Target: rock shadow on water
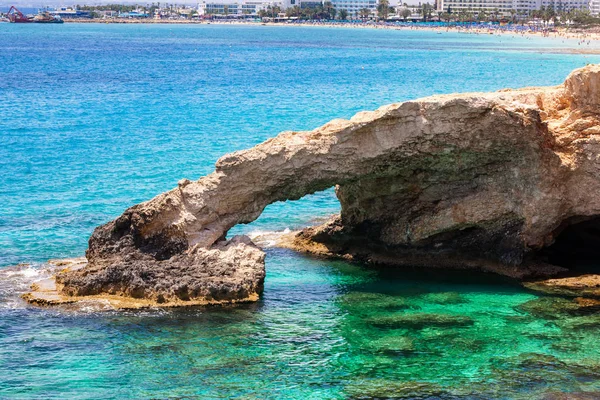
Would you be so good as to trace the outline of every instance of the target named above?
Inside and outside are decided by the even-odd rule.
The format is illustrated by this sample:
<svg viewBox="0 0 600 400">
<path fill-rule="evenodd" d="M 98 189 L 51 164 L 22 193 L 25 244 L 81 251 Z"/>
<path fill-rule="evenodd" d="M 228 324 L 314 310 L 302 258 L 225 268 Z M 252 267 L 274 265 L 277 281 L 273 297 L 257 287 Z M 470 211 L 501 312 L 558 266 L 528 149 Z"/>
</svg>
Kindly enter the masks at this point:
<svg viewBox="0 0 600 400">
<path fill-rule="evenodd" d="M 395 335 L 386 335 L 380 338 L 368 342 L 364 347 L 366 350 L 376 353 L 381 353 L 389 355 L 399 354 L 406 355 L 410 355 L 416 351 L 415 341 L 412 337 L 401 335 Z"/>
<path fill-rule="evenodd" d="M 562 329 L 566 331 L 577 331 L 588 330 L 597 333 L 600 329 L 600 315 L 586 315 L 582 316 L 577 316 L 560 320 L 556 322 L 558 326 Z"/>
<path fill-rule="evenodd" d="M 547 297 L 545 296 L 530 300 L 515 307 L 516 311 L 530 315 L 534 317 L 549 320 L 555 320 L 578 314 L 595 313 L 597 310 L 583 307 L 574 301 L 560 297 Z"/>
<path fill-rule="evenodd" d="M 419 308 L 403 297 L 396 296 L 380 293 L 355 291 L 344 294 L 338 300 L 338 304 L 345 310 L 351 313 L 366 314 L 372 314 L 376 312 L 381 312 L 400 311 Z"/>
<path fill-rule="evenodd" d="M 556 392 L 546 393 L 540 400 L 595 400 L 600 399 L 600 391 L 596 392 L 567 392 L 569 393 L 561 392 Z"/>
<path fill-rule="evenodd" d="M 472 337 L 459 336 L 449 341 L 444 347 L 450 348 L 454 351 L 469 353 L 474 353 L 479 352 L 486 348 L 487 344 L 485 340 Z"/>
<path fill-rule="evenodd" d="M 366 378 L 350 384 L 345 387 L 345 391 L 349 399 L 408 399 L 431 400 L 437 399 L 442 400 L 458 399 L 459 398 L 440 385 L 431 382 L 417 381 L 404 381 L 378 378 L 374 379 Z"/>
<path fill-rule="evenodd" d="M 430 293 L 424 296 L 424 299 L 428 302 L 443 305 L 447 305 L 464 304 L 470 302 L 459 293 L 457 292 L 438 292 L 436 293 Z"/>
</svg>

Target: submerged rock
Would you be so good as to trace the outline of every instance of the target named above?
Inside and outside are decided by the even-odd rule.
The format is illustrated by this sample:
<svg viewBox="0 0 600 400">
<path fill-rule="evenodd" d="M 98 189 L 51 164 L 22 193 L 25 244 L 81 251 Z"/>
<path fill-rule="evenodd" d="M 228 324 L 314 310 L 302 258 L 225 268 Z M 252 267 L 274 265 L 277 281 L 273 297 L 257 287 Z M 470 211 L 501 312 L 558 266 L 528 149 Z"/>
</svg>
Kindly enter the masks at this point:
<svg viewBox="0 0 600 400">
<path fill-rule="evenodd" d="M 546 394 L 542 398 L 542 400 L 596 400 L 600 398 L 600 392 L 570 392 L 566 393 L 560 392 L 551 392 Z"/>
<path fill-rule="evenodd" d="M 600 377 L 600 369 L 597 362 L 589 363 L 567 361 L 548 354 L 538 353 L 523 353 L 516 356 L 492 359 L 492 369 L 500 387 L 504 386 L 516 388 L 521 388 L 530 392 L 535 389 L 540 389 L 548 394 L 553 393 L 559 387 L 566 390 L 580 388 L 579 383 L 596 382 Z"/>
<path fill-rule="evenodd" d="M 592 330 L 597 331 L 600 326 L 600 315 L 596 314 L 597 315 L 588 315 L 573 317 L 558 321 L 558 325 L 564 330 L 569 331 L 585 330 L 589 329 Z"/>
<path fill-rule="evenodd" d="M 462 296 L 456 292 L 441 292 L 439 293 L 431 293 L 425 296 L 426 300 L 433 303 L 446 305 L 455 304 L 463 304 L 469 302 Z"/>
<path fill-rule="evenodd" d="M 539 318 L 550 319 L 556 319 L 562 316 L 569 315 L 579 310 L 581 306 L 575 302 L 570 300 L 558 297 L 541 297 L 523 303 L 516 307 L 517 310 Z"/>
<path fill-rule="evenodd" d="M 419 313 L 407 313 L 405 314 L 387 315 L 369 318 L 366 322 L 374 326 L 389 328 L 420 329 L 424 329 L 430 327 L 461 327 L 473 325 L 474 321 L 470 317 L 458 315 Z"/>
<path fill-rule="evenodd" d="M 428 382 L 390 380 L 382 379 L 364 379 L 362 381 L 348 385 L 345 390 L 350 399 L 447 399 L 454 397 L 446 390 L 437 384 Z"/>
<path fill-rule="evenodd" d="M 525 353 L 512 357 L 491 359 L 493 375 L 497 381 L 499 387 L 507 386 L 515 390 L 521 389 L 530 392 L 547 389 L 555 387 L 565 380 L 566 364 L 554 356 L 538 353 Z"/>
<path fill-rule="evenodd" d="M 286 240 L 286 246 L 317 254 L 395 265 L 477 268 L 517 277 L 554 274 L 562 269 L 529 259 L 534 253 L 552 244 L 561 231 L 571 224 L 592 220 L 600 215 L 600 66 L 590 66 L 574 71 L 561 86 L 495 92 L 437 96 L 385 106 L 375 111 L 359 113 L 349 120 L 335 120 L 310 132 L 285 132 L 253 148 L 226 155 L 217 161 L 215 171 L 197 181 L 181 180 L 177 188 L 126 210 L 120 217 L 95 229 L 89 241 L 86 267 L 56 275 L 63 296 L 116 295 L 157 302 L 185 302 L 189 299 L 230 301 L 258 299 L 264 277 L 264 254 L 247 240 L 225 241 L 231 227 L 255 220 L 269 203 L 293 199 L 334 186 L 341 205 L 341 215 L 320 228 L 308 229 Z M 586 243 L 600 242 L 594 235 L 586 234 Z"/>
<path fill-rule="evenodd" d="M 380 293 L 358 292 L 350 292 L 340 297 L 338 301 L 344 308 L 352 312 L 354 312 L 370 314 L 377 310 L 388 311 L 398 311 L 417 307 L 409 303 L 403 298 Z"/>
<path fill-rule="evenodd" d="M 381 338 L 370 341 L 366 347 L 370 350 L 375 352 L 392 353 L 405 353 L 414 351 L 415 349 L 414 341 L 411 337 L 394 335 L 389 335 Z"/>
</svg>

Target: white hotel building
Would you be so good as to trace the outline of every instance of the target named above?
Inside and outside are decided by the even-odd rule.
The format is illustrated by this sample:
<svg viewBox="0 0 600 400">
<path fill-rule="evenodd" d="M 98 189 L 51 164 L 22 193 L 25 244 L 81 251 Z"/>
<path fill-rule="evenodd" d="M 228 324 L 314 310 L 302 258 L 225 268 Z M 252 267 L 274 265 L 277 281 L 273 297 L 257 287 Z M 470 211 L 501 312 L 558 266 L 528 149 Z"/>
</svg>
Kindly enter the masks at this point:
<svg viewBox="0 0 600 400">
<path fill-rule="evenodd" d="M 312 7 L 328 0 L 274 0 L 270 1 L 268 0 L 262 1 L 258 0 L 244 0 L 235 2 L 202 2 L 198 4 L 198 15 L 226 15 L 234 17 L 247 15 L 254 16 L 261 10 L 267 9 L 268 6 L 279 6 L 284 10 L 288 8 L 296 6 L 303 7 Z M 377 8 L 378 0 L 329 0 L 337 10 L 345 9 L 352 16 L 358 15 L 360 10 L 365 8 L 375 12 Z"/>
<path fill-rule="evenodd" d="M 334 8 L 338 10 L 344 9 L 348 11 L 349 15 L 354 16 L 358 15 L 361 9 L 368 9 L 372 12 L 376 11 L 378 3 L 378 0 L 330 0 Z"/>
<path fill-rule="evenodd" d="M 278 1 L 243 1 L 241 2 L 203 2 L 198 4 L 198 13 L 200 16 L 209 15 L 219 15 L 223 16 L 226 15 L 234 17 L 249 16 L 257 16 L 261 10 L 265 10 L 270 6 L 276 6 L 283 7 L 282 3 Z"/>
<path fill-rule="evenodd" d="M 585 10 L 589 9 L 594 13 L 592 9 L 592 3 L 600 12 L 600 0 L 438 0 L 438 11 L 445 12 L 449 9 L 454 13 L 464 10 L 476 11 L 482 9 L 488 12 L 496 10 L 502 15 L 509 16 L 511 10 L 515 10 L 518 14 L 523 14 L 533 10 L 539 10 L 542 6 L 546 7 L 551 6 L 557 10 L 566 10 L 580 9 Z"/>
<path fill-rule="evenodd" d="M 438 12 L 447 12 L 449 8 L 454 14 L 464 9 L 473 12 L 484 10 L 489 13 L 497 10 L 500 16 L 511 17 L 511 10 L 515 10 L 519 14 L 525 14 L 531 11 L 550 6 L 559 11 L 562 10 L 566 11 L 576 9 L 589 10 L 592 15 L 600 15 L 600 0 L 437 0 Z M 198 11 L 200 15 L 214 14 L 236 16 L 250 15 L 255 16 L 261 10 L 265 9 L 269 6 L 280 6 L 283 10 L 295 6 L 313 6 L 327 0 L 243 0 L 232 3 L 211 3 L 203 2 L 198 5 Z M 379 0 L 329 0 L 338 11 L 344 9 L 352 16 L 358 15 L 361 9 L 368 9 L 375 13 Z"/>
<path fill-rule="evenodd" d="M 326 1 L 330 1 L 335 9 L 339 10 L 344 9 L 351 15 L 357 15 L 361 9 L 368 9 L 372 11 L 376 11 L 378 0 L 283 0 L 283 8 L 292 7 L 296 5 L 302 7 L 304 5 L 313 6 L 316 4 L 322 4 Z"/>
</svg>

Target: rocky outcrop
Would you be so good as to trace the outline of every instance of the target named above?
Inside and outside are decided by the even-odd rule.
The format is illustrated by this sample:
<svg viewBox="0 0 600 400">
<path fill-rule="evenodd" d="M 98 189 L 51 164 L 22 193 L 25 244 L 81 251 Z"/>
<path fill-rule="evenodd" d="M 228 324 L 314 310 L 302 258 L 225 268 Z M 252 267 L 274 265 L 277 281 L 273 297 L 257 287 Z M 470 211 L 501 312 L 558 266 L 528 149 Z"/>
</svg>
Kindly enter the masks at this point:
<svg viewBox="0 0 600 400">
<path fill-rule="evenodd" d="M 572 297 L 587 296 L 586 301 L 579 301 L 580 304 L 584 304 L 597 306 L 600 305 L 598 301 L 600 297 L 600 275 L 594 274 L 586 274 L 578 276 L 566 277 L 527 282 L 525 286 L 531 289 L 553 295 Z"/>
<path fill-rule="evenodd" d="M 88 255 L 88 265 L 79 269 L 68 269 L 56 275 L 56 283 L 61 294 L 67 297 L 97 296 L 104 295 L 150 300 L 155 304 L 165 306 L 229 303 L 243 301 L 256 301 L 263 289 L 264 275 L 264 253 L 246 237 L 237 236 L 228 241 L 221 241 L 208 248 L 198 246 L 180 254 L 176 254 L 167 259 L 162 259 L 153 254 L 137 251 L 133 247 L 125 247 L 121 256 L 115 256 L 105 260 L 91 259 Z M 149 305 L 142 301 L 141 305 Z"/>
<path fill-rule="evenodd" d="M 467 266 L 494 270 L 518 276 L 540 269 L 529 261 L 532 255 L 553 243 L 560 231 L 570 224 L 600 216 L 600 67 L 590 66 L 573 72 L 562 86 L 438 96 L 389 105 L 372 112 L 361 112 L 349 120 L 335 120 L 311 132 L 285 132 L 251 149 L 228 154 L 217 161 L 215 172 L 194 182 L 182 179 L 177 188 L 126 210 L 122 216 L 94 230 L 87 253 L 88 266 L 80 270 L 62 273 L 56 276 L 64 294 L 81 296 L 106 293 L 168 301 L 205 298 L 227 300 L 251 297 L 261 292 L 264 275 L 264 255 L 246 239 L 225 240 L 228 230 L 236 224 L 253 222 L 271 202 L 293 199 L 334 186 L 342 207 L 340 216 L 324 226 L 307 230 L 287 241 L 289 246 L 322 254 L 401 264 L 432 266 Z"/>
</svg>

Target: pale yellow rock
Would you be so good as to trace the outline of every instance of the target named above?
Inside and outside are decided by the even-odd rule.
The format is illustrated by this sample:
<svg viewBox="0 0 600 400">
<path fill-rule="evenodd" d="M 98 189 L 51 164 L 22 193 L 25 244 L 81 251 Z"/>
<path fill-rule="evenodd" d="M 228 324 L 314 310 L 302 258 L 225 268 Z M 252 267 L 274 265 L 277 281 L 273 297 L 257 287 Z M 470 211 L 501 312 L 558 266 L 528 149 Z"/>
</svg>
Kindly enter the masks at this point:
<svg viewBox="0 0 600 400">
<path fill-rule="evenodd" d="M 250 149 L 225 155 L 216 162 L 216 171 L 196 181 L 181 180 L 176 188 L 126 210 L 122 216 L 96 229 L 90 240 L 86 268 L 58 275 L 57 281 L 65 286 L 61 292 L 76 295 L 119 294 L 156 301 L 184 301 L 189 298 L 230 301 L 260 293 L 264 276 L 264 255 L 250 243 L 238 241 L 230 247 L 223 240 L 230 227 L 255 220 L 269 203 L 293 199 L 334 186 L 341 205 L 341 218 L 317 231 L 304 231 L 303 241 L 312 241 L 317 251 L 360 259 L 398 260 L 403 257 L 420 265 L 451 265 L 477 268 L 485 264 L 498 271 L 509 270 L 513 276 L 520 276 L 528 255 L 552 243 L 562 228 L 573 221 L 600 216 L 600 66 L 590 66 L 574 71 L 561 86 L 437 96 L 384 106 L 375 111 L 359 113 L 349 120 L 335 120 L 313 131 L 285 132 Z M 179 279 L 190 283 L 174 289 Z"/>
</svg>

